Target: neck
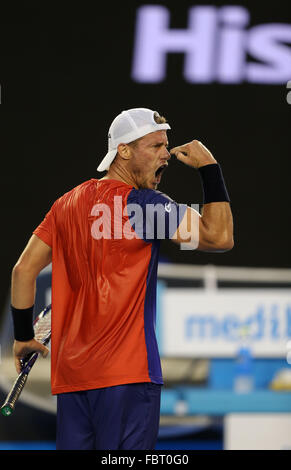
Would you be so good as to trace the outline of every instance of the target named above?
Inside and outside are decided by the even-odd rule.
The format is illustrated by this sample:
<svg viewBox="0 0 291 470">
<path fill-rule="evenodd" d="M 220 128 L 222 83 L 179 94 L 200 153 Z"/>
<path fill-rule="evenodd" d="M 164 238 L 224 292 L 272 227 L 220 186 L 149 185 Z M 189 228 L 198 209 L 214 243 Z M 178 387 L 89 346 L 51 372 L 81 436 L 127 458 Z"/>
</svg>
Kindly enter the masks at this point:
<svg viewBox="0 0 291 470">
<path fill-rule="evenodd" d="M 119 181 L 121 181 L 129 185 L 133 186 L 137 189 L 139 188 L 131 175 L 128 171 L 127 169 L 120 165 L 116 162 L 114 162 L 110 167 L 107 173 L 101 180 L 109 179 L 113 179 Z"/>
</svg>

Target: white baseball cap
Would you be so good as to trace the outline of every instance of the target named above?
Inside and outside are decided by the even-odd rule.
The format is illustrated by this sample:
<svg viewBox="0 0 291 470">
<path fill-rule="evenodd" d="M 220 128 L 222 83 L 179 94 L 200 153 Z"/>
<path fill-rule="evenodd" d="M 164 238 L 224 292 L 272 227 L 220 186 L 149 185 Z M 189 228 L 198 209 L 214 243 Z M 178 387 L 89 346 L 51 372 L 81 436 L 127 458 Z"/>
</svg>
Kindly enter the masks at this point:
<svg viewBox="0 0 291 470">
<path fill-rule="evenodd" d="M 134 108 L 122 112 L 114 119 L 109 129 L 108 138 L 108 152 L 103 159 L 97 168 L 97 171 L 101 172 L 105 170 L 108 170 L 117 153 L 117 148 L 120 143 L 126 144 L 134 141 L 137 139 L 155 131 L 171 129 L 168 123 L 158 124 L 153 117 L 159 116 L 159 113 L 146 108 Z"/>
</svg>

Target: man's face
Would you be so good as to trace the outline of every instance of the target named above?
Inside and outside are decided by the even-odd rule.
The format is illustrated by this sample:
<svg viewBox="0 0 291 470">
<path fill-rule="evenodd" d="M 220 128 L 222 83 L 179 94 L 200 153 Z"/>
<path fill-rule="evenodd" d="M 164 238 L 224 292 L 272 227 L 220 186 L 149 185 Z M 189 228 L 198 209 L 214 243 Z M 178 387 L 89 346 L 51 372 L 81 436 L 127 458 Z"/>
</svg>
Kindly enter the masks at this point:
<svg viewBox="0 0 291 470">
<path fill-rule="evenodd" d="M 129 145 L 132 153 L 132 157 L 130 161 L 130 170 L 134 181 L 139 189 L 147 188 L 148 189 L 156 189 L 161 180 L 162 174 L 168 165 L 168 160 L 170 159 L 170 155 L 167 149 L 168 143 L 167 134 L 165 130 L 162 130 L 150 133 L 138 140 L 135 144 Z"/>
</svg>

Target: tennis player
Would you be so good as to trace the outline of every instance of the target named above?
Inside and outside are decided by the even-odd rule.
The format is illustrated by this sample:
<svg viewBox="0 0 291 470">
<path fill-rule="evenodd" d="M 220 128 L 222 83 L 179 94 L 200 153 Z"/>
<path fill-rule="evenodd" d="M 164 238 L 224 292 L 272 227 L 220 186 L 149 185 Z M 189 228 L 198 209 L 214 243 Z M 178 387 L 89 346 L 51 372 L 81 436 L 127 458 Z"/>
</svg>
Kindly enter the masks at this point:
<svg viewBox="0 0 291 470">
<path fill-rule="evenodd" d="M 157 271 L 160 241 L 167 237 L 182 246 L 208 252 L 224 252 L 233 248 L 233 224 L 229 198 L 220 165 L 202 143 L 196 140 L 174 148 L 169 153 L 167 131 L 171 128 L 164 117 L 149 109 L 135 108 L 123 112 L 115 118 L 109 129 L 107 154 L 98 166 L 98 171 L 106 171 L 104 178 L 87 180 L 58 199 L 33 234 L 12 272 L 12 311 L 15 337 L 14 352 L 16 367 L 19 372 L 21 358 L 28 352 L 38 350 L 44 355 L 49 351 L 33 339 L 32 321 L 35 298 L 35 284 L 38 273 L 52 261 L 52 315 L 51 382 L 52 394 L 57 395 L 57 449 L 150 450 L 155 448 L 159 425 L 161 388 L 163 381 L 155 330 Z M 187 166 L 186 171 L 197 169 L 200 174 L 204 197 L 204 203 L 201 215 L 191 207 L 178 204 L 157 189 L 170 160 L 170 153 Z"/>
</svg>

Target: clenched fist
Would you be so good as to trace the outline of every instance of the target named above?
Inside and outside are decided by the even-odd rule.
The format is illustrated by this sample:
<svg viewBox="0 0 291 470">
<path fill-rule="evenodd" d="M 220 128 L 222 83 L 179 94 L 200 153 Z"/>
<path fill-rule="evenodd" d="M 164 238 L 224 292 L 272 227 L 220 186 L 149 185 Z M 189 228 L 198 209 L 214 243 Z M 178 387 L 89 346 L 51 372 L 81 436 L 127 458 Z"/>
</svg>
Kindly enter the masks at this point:
<svg viewBox="0 0 291 470">
<path fill-rule="evenodd" d="M 217 163 L 210 151 L 198 140 L 193 140 L 192 142 L 184 144 L 185 145 L 178 146 L 170 150 L 170 154 L 175 155 L 177 158 L 179 160 L 187 165 L 197 169 L 203 166 L 210 164 Z"/>
</svg>

